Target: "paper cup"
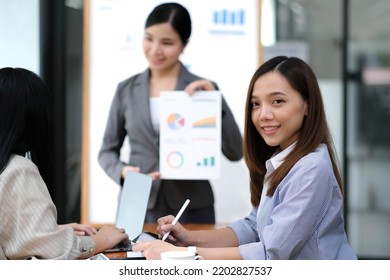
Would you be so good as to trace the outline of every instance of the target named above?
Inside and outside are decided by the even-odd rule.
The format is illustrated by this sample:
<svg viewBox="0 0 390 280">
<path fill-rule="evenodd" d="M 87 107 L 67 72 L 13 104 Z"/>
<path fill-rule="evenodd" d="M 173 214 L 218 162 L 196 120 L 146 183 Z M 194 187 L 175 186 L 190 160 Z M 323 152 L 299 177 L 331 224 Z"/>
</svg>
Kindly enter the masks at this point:
<svg viewBox="0 0 390 280">
<path fill-rule="evenodd" d="M 196 252 L 186 251 L 167 251 L 161 253 L 161 260 L 199 260 L 203 259 L 202 257 L 196 254 L 194 253 Z"/>
</svg>

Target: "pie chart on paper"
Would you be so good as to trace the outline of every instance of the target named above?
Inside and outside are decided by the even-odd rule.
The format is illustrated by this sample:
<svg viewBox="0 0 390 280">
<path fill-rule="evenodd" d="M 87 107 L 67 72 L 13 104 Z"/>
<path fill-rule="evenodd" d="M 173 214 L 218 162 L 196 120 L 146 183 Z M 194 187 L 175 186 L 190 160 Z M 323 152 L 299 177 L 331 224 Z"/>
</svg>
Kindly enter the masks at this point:
<svg viewBox="0 0 390 280">
<path fill-rule="evenodd" d="M 176 113 L 173 113 L 169 115 L 167 119 L 167 123 L 170 128 L 176 130 L 174 129 L 179 129 L 184 127 L 185 123 L 185 119 L 183 117 Z"/>
</svg>

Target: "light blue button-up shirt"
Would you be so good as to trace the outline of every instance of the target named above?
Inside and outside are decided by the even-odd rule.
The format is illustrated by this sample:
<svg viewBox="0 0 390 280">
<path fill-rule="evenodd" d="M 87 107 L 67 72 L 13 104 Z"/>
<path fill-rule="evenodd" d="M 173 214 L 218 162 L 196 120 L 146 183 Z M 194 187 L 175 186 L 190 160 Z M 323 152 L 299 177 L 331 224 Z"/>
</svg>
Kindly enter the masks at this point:
<svg viewBox="0 0 390 280">
<path fill-rule="evenodd" d="M 243 259 L 323 259 L 356 259 L 356 255 L 350 247 L 344 228 L 343 207 L 343 197 L 333 171 L 328 151 L 326 145 L 320 144 L 316 150 L 299 160 L 277 187 L 273 197 L 268 197 L 263 193 L 260 206 L 252 209 L 251 213 L 245 218 L 230 225 L 238 237 L 240 254 Z M 268 176 L 281 165 L 285 157 L 293 148 L 294 144 L 268 160 L 266 164 Z M 267 183 L 264 188 L 268 187 Z"/>
</svg>

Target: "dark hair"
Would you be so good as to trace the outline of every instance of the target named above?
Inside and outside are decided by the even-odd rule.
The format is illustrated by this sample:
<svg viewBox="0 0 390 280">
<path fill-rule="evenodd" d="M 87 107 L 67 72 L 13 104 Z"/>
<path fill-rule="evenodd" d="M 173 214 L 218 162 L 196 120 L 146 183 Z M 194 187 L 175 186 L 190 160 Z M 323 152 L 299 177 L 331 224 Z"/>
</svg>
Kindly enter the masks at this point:
<svg viewBox="0 0 390 280">
<path fill-rule="evenodd" d="M 28 151 L 32 160 L 37 166 L 41 175 L 47 186 L 51 185 L 52 181 L 52 136 L 50 118 L 50 94 L 48 88 L 38 75 L 28 70 L 21 68 L 13 68 L 7 67 L 0 69 L 0 174 L 4 171 L 11 157 L 15 154 L 25 156 Z"/>
<path fill-rule="evenodd" d="M 156 6 L 152 11 L 147 18 L 145 25 L 145 29 L 149 27 L 157 24 L 166 23 L 170 23 L 173 29 L 178 33 L 180 38 L 184 45 L 187 44 L 189 38 L 191 34 L 191 19 L 188 10 L 178 3 L 170 2 L 171 3 L 166 3 Z"/>
<path fill-rule="evenodd" d="M 253 206 L 259 205 L 266 172 L 265 162 L 269 159 L 278 147 L 274 147 L 268 146 L 256 129 L 252 121 L 251 114 L 252 114 L 251 97 L 255 83 L 260 76 L 272 71 L 276 71 L 282 75 L 288 82 L 292 88 L 296 90 L 308 104 L 308 109 L 307 116 L 304 118 L 296 146 L 286 158 L 280 167 L 277 168 L 268 179 L 270 183 L 270 187 L 267 191 L 267 195 L 272 196 L 279 184 L 299 159 L 315 150 L 319 144 L 323 143 L 327 146 L 330 156 L 334 173 L 340 188 L 343 192 L 342 180 L 338 168 L 332 138 L 327 123 L 321 92 L 316 77 L 309 65 L 299 58 L 293 57 L 279 56 L 271 59 L 260 66 L 254 74 L 250 82 L 247 95 L 246 104 L 244 138 L 244 158 L 249 169 L 250 177 L 250 182 L 251 202 Z"/>
</svg>

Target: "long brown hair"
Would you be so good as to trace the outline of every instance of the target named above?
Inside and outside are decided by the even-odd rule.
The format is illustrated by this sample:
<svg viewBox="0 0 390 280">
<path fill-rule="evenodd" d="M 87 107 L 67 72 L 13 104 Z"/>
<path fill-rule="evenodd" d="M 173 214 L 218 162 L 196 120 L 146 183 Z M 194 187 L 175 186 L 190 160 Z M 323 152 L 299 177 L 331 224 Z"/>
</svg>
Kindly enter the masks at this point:
<svg viewBox="0 0 390 280">
<path fill-rule="evenodd" d="M 263 75 L 271 71 L 276 71 L 282 75 L 288 82 L 292 88 L 299 92 L 308 105 L 308 112 L 303 121 L 297 143 L 292 151 L 285 159 L 281 166 L 276 169 L 269 178 L 270 187 L 267 191 L 267 196 L 272 196 L 280 183 L 299 159 L 312 152 L 322 143 L 327 146 L 330 156 L 334 173 L 342 192 L 343 190 L 341 176 L 338 167 L 333 143 L 327 122 L 321 92 L 316 77 L 309 65 L 299 58 L 282 56 L 278 56 L 271 59 L 266 62 L 259 67 L 254 74 L 250 82 L 247 95 L 246 104 L 244 138 L 244 158 L 249 169 L 250 183 L 251 202 L 254 207 L 258 206 L 260 202 L 266 171 L 265 163 L 272 155 L 278 147 L 272 147 L 267 145 L 256 129 L 252 121 L 252 111 L 251 98 L 255 82 Z"/>
</svg>

